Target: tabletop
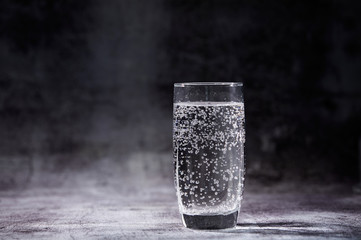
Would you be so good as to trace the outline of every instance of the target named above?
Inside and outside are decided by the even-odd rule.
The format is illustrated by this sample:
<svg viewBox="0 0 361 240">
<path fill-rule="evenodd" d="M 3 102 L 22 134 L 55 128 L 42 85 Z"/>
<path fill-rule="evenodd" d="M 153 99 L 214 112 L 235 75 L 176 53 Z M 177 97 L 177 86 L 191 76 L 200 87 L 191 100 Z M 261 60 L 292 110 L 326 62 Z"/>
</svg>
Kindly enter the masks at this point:
<svg viewBox="0 0 361 240">
<path fill-rule="evenodd" d="M 174 188 L 167 186 L 162 186 L 140 190 L 131 190 L 123 191 L 110 186 L 64 186 L 47 188 L 33 187 L 21 190 L 10 190 L 0 192 L 0 239 L 291 239 L 361 239 L 361 196 L 350 193 L 319 193 L 259 192 L 245 191 L 241 209 L 236 228 L 221 230 L 193 230 L 183 227 L 179 213 Z"/>
</svg>

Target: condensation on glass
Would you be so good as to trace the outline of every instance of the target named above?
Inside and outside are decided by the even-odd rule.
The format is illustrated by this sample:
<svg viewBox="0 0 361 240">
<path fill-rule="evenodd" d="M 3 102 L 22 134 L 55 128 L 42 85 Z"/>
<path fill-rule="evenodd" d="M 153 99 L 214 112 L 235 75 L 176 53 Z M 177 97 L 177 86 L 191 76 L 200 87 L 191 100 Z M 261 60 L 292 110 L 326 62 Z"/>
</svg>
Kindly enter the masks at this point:
<svg viewBox="0 0 361 240">
<path fill-rule="evenodd" d="M 245 120 L 242 87 L 242 83 L 216 82 L 196 82 L 192 83 L 174 83 L 173 134 L 174 164 L 175 182 L 179 208 L 183 223 L 186 227 L 198 229 L 218 229 L 235 227 L 242 197 L 244 176 L 244 154 L 245 132 L 244 124 Z"/>
</svg>

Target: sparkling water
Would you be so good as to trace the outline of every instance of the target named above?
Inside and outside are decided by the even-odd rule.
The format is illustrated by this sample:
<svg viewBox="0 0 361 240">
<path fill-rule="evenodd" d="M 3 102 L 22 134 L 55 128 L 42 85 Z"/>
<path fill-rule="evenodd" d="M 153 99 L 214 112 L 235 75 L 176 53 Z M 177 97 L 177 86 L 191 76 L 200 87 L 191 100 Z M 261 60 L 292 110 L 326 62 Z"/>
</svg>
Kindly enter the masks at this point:
<svg viewBox="0 0 361 240">
<path fill-rule="evenodd" d="M 240 102 L 185 102 L 174 104 L 174 114 L 173 139 L 174 149 L 175 183 L 178 196 L 179 209 L 182 214 L 193 215 L 213 215 L 228 214 L 239 210 L 243 187 L 244 171 L 244 155 L 243 146 L 245 141 L 244 120 L 244 105 Z"/>
</svg>

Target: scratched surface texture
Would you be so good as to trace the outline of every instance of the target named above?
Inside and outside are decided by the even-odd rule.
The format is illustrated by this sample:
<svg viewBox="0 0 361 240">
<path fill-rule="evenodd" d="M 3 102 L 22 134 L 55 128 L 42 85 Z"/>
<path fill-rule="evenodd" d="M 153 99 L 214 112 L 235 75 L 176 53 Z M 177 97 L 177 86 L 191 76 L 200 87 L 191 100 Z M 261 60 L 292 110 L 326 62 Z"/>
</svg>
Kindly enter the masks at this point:
<svg viewBox="0 0 361 240">
<path fill-rule="evenodd" d="M 305 192 L 297 193 L 246 191 L 237 227 L 233 229 L 219 230 L 191 230 L 183 227 L 180 218 L 173 188 L 165 184 L 149 189 L 139 189 L 135 191 L 118 189 L 115 184 L 109 184 L 105 186 L 73 186 L 69 185 L 58 188 L 31 188 L 21 191 L 8 191 L 0 193 L 0 239 L 361 239 L 361 195 L 354 195 L 345 192 L 337 194 L 326 192 L 314 194 Z"/>
</svg>

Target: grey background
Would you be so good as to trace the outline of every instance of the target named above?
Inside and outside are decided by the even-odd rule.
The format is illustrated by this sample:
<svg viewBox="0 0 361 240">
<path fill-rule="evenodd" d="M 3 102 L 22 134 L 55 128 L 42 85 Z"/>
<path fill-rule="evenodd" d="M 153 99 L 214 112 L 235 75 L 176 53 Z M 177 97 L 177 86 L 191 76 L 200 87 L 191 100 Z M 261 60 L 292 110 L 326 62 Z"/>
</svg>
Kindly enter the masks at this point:
<svg viewBox="0 0 361 240">
<path fill-rule="evenodd" d="M 361 129 L 361 6 L 358 1 L 147 1 L 19 1 L 1 0 L 0 8 L 0 190 L 22 188 L 32 185 L 55 187 L 67 184 L 96 184 L 101 186 L 116 184 L 123 188 L 155 186 L 162 183 L 172 185 L 172 94 L 174 82 L 203 81 L 243 81 L 245 86 L 247 185 L 257 184 L 268 186 L 284 183 L 307 187 L 308 183 L 327 184 L 331 183 L 354 184 L 359 179 L 358 164 Z"/>
</svg>

